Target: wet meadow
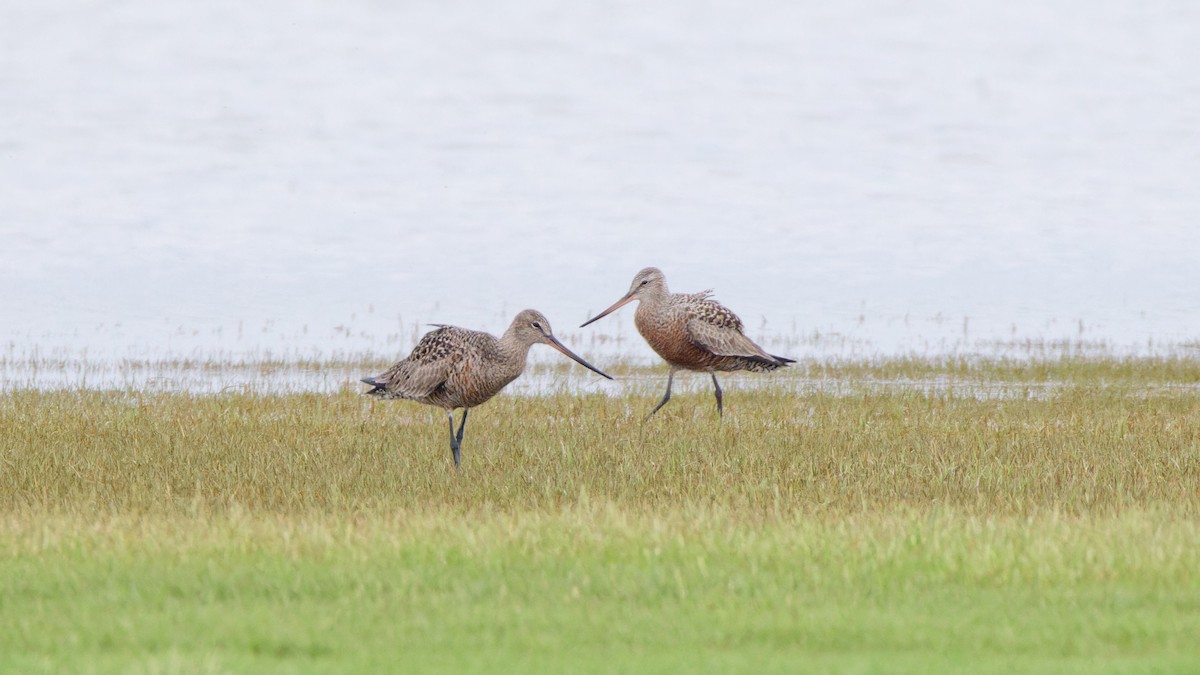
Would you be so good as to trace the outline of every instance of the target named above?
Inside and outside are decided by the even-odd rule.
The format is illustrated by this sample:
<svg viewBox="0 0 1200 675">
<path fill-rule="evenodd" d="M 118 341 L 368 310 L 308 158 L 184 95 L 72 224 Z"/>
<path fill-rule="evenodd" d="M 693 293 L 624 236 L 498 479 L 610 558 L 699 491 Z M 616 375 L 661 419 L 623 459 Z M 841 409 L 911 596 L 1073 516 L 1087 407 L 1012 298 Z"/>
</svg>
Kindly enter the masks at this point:
<svg viewBox="0 0 1200 675">
<path fill-rule="evenodd" d="M 1200 664 L 1200 383 L 1200 362 L 1185 352 L 1173 356 L 1030 359 L 901 358 L 835 362 L 805 361 L 771 376 L 727 376 L 725 416 L 718 418 L 706 376 L 680 376 L 672 402 L 645 422 L 665 379 L 665 368 L 631 362 L 606 364 L 618 380 L 608 392 L 575 387 L 573 364 L 538 364 L 528 375 L 531 389 L 506 392 L 473 412 L 463 445 L 463 470 L 453 471 L 443 412 L 412 403 L 371 400 L 348 382 L 332 391 L 34 388 L 12 386 L 0 394 L 0 668 L 7 672 L 217 672 L 508 671 L 632 672 L 957 671 L 1152 672 L 1189 670 Z M 261 366 L 369 373 L 376 363 L 328 363 Z"/>
</svg>

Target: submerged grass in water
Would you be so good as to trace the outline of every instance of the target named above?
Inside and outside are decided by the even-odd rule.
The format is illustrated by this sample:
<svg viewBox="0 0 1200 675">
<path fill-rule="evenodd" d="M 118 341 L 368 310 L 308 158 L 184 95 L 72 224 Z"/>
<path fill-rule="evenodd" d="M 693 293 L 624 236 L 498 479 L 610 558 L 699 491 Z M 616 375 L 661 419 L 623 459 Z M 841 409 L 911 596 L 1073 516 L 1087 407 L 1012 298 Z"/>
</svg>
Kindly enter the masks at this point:
<svg viewBox="0 0 1200 675">
<path fill-rule="evenodd" d="M 1200 394 L 1200 347 L 1181 343 L 1149 357 L 1065 348 L 1048 351 L 1021 351 L 1000 357 L 975 354 L 862 358 L 794 355 L 799 362 L 766 377 L 729 375 L 744 388 L 764 387 L 794 392 L 843 394 L 857 390 L 899 387 L 937 390 L 975 391 L 984 396 L 1067 386 L 1074 384 L 1186 388 Z M 201 358 L 86 359 L 70 355 L 17 354 L 0 352 L 0 392 L 28 389 L 93 389 L 156 392 L 281 394 L 310 392 L 333 393 L 345 389 L 361 392 L 360 377 L 382 372 L 407 352 L 383 359 L 376 353 L 340 354 L 323 358 L 221 356 Z M 509 394 L 544 395 L 566 390 L 623 396 L 665 387 L 665 370 L 656 356 L 651 361 L 619 355 L 587 352 L 574 342 L 566 341 L 590 361 L 622 379 L 615 383 L 605 381 L 552 351 L 535 349 L 524 375 L 506 389 Z M 685 389 L 710 386 L 707 377 L 682 377 L 677 384 Z"/>
<path fill-rule="evenodd" d="M 991 398 L 899 388 L 799 395 L 780 377 L 751 390 L 731 378 L 722 421 L 707 390 L 684 391 L 644 425 L 662 382 L 654 380 L 622 394 L 502 395 L 472 413 L 464 441 L 463 472 L 453 472 L 444 414 L 412 403 L 376 401 L 352 394 L 220 394 L 21 390 L 0 397 L 0 666 L 6 672 L 481 670 L 613 672 L 856 670 L 1181 671 L 1200 666 L 1200 580 L 1200 405 L 1190 387 L 1197 368 L 1185 360 L 1139 368 L 1119 363 L 1084 365 L 1051 377 L 1066 384 L 1043 396 Z M 842 379 L 895 378 L 897 365 L 843 364 Z M 982 365 L 982 381 L 1003 380 L 1008 364 Z"/>
</svg>

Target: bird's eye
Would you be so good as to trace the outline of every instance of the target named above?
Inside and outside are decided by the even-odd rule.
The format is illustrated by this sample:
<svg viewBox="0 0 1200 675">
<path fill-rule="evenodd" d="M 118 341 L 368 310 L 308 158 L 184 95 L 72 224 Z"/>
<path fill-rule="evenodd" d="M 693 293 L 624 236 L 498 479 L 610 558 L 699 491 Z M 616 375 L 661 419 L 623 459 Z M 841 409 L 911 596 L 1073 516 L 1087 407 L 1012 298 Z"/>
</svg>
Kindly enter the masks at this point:
<svg viewBox="0 0 1200 675">
<path fill-rule="evenodd" d="M 648 284 L 648 279 L 644 280 L 643 280 L 640 285 L 644 286 L 644 285 Z"/>
<path fill-rule="evenodd" d="M 535 322 L 530 323 L 532 324 L 530 325 L 536 329 L 541 329 L 541 325 L 540 323 L 535 321 Z"/>
</svg>

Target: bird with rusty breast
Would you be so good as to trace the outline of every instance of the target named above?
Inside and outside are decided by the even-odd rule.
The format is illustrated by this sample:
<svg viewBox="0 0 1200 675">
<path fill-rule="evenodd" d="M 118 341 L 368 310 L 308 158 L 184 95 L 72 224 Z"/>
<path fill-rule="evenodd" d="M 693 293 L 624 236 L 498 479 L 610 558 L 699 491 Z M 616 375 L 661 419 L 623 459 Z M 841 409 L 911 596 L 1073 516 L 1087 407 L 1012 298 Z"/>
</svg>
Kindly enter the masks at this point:
<svg viewBox="0 0 1200 675">
<path fill-rule="evenodd" d="M 636 274 L 626 295 L 581 326 L 586 326 L 635 300 L 640 301 L 634 319 L 639 332 L 649 344 L 670 366 L 666 394 L 646 418 L 653 415 L 670 400 L 674 375 L 680 369 L 709 373 L 714 384 L 718 413 L 723 414 L 723 395 L 715 373 L 744 370 L 759 372 L 773 371 L 796 361 L 789 358 L 770 354 L 743 334 L 743 323 L 732 311 L 710 298 L 712 290 L 689 294 L 669 293 L 663 272 L 656 267 L 647 267 Z"/>
<path fill-rule="evenodd" d="M 367 394 L 386 399 L 407 399 L 443 408 L 449 419 L 451 448 L 456 469 L 460 466 L 461 443 L 469 410 L 489 400 L 523 372 L 530 347 L 535 344 L 547 344 L 605 378 L 613 379 L 568 349 L 554 336 L 549 321 L 537 310 L 527 309 L 517 314 L 504 334 L 499 338 L 485 332 L 438 324 L 437 329 L 423 336 L 410 355 L 379 375 L 360 380 L 373 387 Z M 453 410 L 464 408 L 457 434 L 454 428 Z"/>
</svg>

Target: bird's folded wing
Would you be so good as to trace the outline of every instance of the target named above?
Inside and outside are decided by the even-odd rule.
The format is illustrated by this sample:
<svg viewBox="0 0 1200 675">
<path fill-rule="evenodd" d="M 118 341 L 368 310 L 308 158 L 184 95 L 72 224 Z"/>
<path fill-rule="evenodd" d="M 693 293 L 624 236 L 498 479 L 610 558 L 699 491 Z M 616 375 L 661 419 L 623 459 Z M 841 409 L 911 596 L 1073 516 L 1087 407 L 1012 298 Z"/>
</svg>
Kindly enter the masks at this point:
<svg viewBox="0 0 1200 675">
<path fill-rule="evenodd" d="M 462 360 L 464 355 L 460 342 L 455 340 L 454 328 L 446 327 L 427 334 L 420 340 L 409 357 L 401 361 L 377 378 L 392 393 L 407 398 L 420 398 L 428 396 L 449 379 L 455 369 Z"/>
<path fill-rule="evenodd" d="M 419 361 L 408 359 L 399 363 L 376 379 L 394 394 L 406 398 L 422 398 L 430 395 L 449 378 L 452 368 L 450 359 L 443 358 L 435 360 Z"/>
<path fill-rule="evenodd" d="M 725 356 L 743 357 L 773 362 L 776 360 L 761 349 L 741 332 L 741 324 L 734 315 L 730 314 L 731 319 L 719 316 L 713 317 L 699 317 L 690 319 L 686 325 L 689 339 L 698 346 L 716 355 Z"/>
</svg>

